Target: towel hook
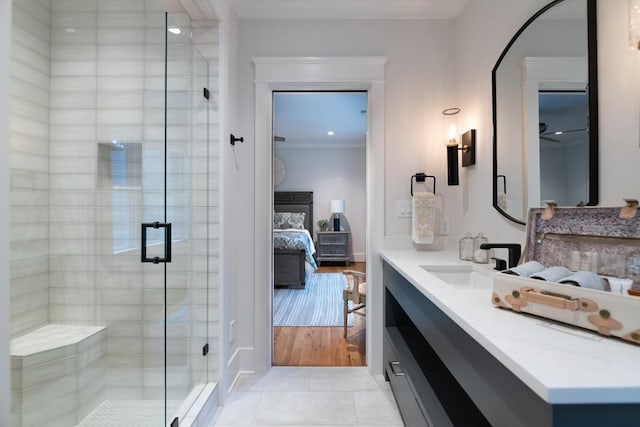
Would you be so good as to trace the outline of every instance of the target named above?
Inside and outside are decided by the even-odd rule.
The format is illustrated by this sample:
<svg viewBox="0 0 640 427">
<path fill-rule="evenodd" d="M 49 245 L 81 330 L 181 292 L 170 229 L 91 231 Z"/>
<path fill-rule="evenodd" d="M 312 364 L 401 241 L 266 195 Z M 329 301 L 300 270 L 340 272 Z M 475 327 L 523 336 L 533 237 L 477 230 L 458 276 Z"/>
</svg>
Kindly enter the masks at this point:
<svg viewBox="0 0 640 427">
<path fill-rule="evenodd" d="M 242 137 L 236 137 L 232 134 L 230 134 L 230 143 L 232 146 L 236 144 L 235 143 L 239 141 L 239 142 L 243 143 L 244 142 L 244 138 Z"/>
<path fill-rule="evenodd" d="M 416 183 L 419 182 L 425 182 L 426 178 L 432 178 L 433 180 L 433 192 L 435 195 L 436 191 L 436 178 L 435 176 L 427 175 L 423 172 L 420 172 L 413 175 L 412 174 L 411 181 L 410 193 L 412 197 L 413 195 L 413 186 L 414 178 Z"/>
<path fill-rule="evenodd" d="M 638 199 L 624 199 L 626 205 L 620 210 L 619 217 L 622 219 L 631 219 L 635 217 L 637 213 L 638 205 Z"/>
</svg>

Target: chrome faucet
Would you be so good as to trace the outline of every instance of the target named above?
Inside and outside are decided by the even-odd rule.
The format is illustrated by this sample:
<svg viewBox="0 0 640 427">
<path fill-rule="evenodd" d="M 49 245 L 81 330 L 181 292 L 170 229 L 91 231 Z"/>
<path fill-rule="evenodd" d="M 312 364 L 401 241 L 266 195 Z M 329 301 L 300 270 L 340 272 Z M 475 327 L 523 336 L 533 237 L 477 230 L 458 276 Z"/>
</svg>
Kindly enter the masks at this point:
<svg viewBox="0 0 640 427">
<path fill-rule="evenodd" d="M 512 268 L 518 264 L 521 254 L 521 245 L 513 243 L 484 243 L 480 245 L 480 249 L 484 249 L 503 248 L 508 250 L 508 268 Z"/>
</svg>

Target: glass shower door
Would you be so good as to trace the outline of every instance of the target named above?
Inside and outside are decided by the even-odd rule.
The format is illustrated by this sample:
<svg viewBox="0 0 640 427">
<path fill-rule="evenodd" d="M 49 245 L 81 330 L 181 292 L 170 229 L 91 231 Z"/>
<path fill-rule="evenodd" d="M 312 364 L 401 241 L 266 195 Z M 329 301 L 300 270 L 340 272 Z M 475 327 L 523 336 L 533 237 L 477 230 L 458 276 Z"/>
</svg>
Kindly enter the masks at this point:
<svg viewBox="0 0 640 427">
<path fill-rule="evenodd" d="M 207 341 L 208 301 L 208 187 L 209 183 L 208 122 L 208 64 L 193 46 L 190 37 L 190 22 L 184 14 L 166 13 L 165 18 L 166 31 L 164 70 L 163 143 L 160 150 L 148 152 L 145 160 L 151 166 L 144 178 L 149 180 L 149 185 L 144 187 L 145 209 L 142 230 L 141 261 L 147 263 L 144 274 L 157 279 L 145 295 L 153 303 L 162 303 L 145 313 L 145 320 L 148 324 L 145 346 L 154 355 L 147 371 L 155 385 L 162 386 L 166 424 L 174 425 L 194 401 L 206 382 L 209 345 Z"/>
</svg>

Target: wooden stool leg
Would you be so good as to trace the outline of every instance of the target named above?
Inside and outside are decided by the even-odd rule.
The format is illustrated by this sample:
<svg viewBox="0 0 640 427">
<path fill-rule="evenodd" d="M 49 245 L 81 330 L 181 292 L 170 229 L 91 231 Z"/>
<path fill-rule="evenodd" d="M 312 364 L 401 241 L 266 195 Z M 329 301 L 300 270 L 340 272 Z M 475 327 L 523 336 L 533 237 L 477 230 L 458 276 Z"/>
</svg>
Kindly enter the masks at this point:
<svg viewBox="0 0 640 427">
<path fill-rule="evenodd" d="M 344 324 L 343 328 L 344 330 L 343 337 L 346 338 L 347 336 L 347 332 L 348 312 L 348 299 L 346 298 L 344 298 L 344 302 L 343 317 Z"/>
</svg>

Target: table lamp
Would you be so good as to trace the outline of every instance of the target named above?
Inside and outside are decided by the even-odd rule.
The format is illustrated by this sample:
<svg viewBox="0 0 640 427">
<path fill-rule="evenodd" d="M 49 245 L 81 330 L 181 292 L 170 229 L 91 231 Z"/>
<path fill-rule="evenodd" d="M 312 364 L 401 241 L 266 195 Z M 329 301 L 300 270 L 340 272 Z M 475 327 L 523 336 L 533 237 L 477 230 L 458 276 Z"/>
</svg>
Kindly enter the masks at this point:
<svg viewBox="0 0 640 427">
<path fill-rule="evenodd" d="M 340 214 L 344 213 L 345 209 L 345 200 L 330 200 L 330 211 L 334 214 L 333 221 L 334 227 L 334 231 L 340 231 Z"/>
</svg>

